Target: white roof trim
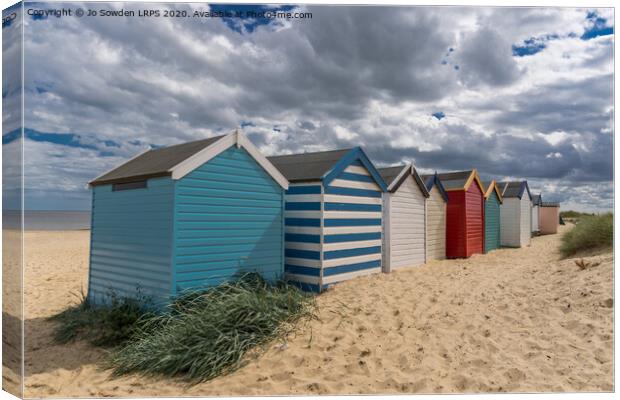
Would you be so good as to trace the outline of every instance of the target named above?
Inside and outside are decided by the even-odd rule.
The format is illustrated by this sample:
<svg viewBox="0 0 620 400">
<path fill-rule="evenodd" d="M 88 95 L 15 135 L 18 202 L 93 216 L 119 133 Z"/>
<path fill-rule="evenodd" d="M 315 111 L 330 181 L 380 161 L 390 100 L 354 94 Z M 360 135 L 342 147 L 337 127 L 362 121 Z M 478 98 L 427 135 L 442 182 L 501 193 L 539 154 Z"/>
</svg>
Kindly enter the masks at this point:
<svg viewBox="0 0 620 400">
<path fill-rule="evenodd" d="M 243 133 L 237 131 L 237 144 L 245 149 L 271 177 L 279 183 L 284 189 L 288 189 L 289 183 L 287 179 L 280 172 L 254 145 Z"/>
<path fill-rule="evenodd" d="M 412 173 L 412 164 L 408 163 L 406 163 L 399 174 L 394 178 L 388 187 L 388 191 L 391 191 L 400 180 L 401 179 L 403 175 L 407 173 L 407 171 L 411 171 Z"/>
<path fill-rule="evenodd" d="M 171 174 L 172 180 L 179 180 L 194 170 L 234 145 L 238 147 L 243 147 L 258 164 L 284 189 L 288 189 L 289 182 L 266 157 L 263 156 L 260 152 L 249 140 L 245 135 L 237 130 L 223 137 L 202 150 L 176 165 L 168 170 Z"/>
<path fill-rule="evenodd" d="M 117 169 L 119 166 L 117 165 L 111 169 L 99 175 L 88 182 L 87 187 L 91 185 L 91 183 L 99 179 L 109 173 Z M 152 149 L 153 148 L 149 147 L 132 157 L 123 164 L 123 165 L 135 159 L 152 150 Z"/>
</svg>

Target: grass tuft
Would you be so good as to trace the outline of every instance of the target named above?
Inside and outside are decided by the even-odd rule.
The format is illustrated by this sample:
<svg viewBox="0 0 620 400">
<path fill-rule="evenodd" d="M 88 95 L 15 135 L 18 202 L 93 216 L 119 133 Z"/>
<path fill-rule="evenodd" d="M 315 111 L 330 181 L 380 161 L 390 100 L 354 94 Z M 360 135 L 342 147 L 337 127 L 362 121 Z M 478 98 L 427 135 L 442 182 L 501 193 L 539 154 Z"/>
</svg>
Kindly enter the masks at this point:
<svg viewBox="0 0 620 400">
<path fill-rule="evenodd" d="M 147 311 L 149 300 L 139 295 L 136 299 L 125 297 L 120 297 L 111 292 L 106 305 L 93 305 L 82 291 L 78 295 L 78 303 L 49 319 L 58 323 L 54 333 L 54 338 L 56 342 L 64 344 L 77 339 L 84 339 L 97 346 L 112 347 L 120 345 L 127 341 L 133 334 L 137 326 L 137 322 L 152 314 Z"/>
<path fill-rule="evenodd" d="M 233 371 L 243 365 L 243 360 L 250 354 L 257 355 L 274 339 L 283 338 L 291 332 L 300 320 L 315 317 L 315 306 L 314 297 L 291 285 L 281 282 L 275 285 L 269 285 L 257 274 L 246 274 L 237 281 L 224 283 L 210 290 L 188 294 L 177 299 L 163 314 L 143 318 L 137 323 L 135 332 L 128 342 L 112 355 L 109 363 L 114 375 L 137 373 L 180 377 L 192 383 L 202 382 Z"/>
<path fill-rule="evenodd" d="M 572 229 L 563 235 L 560 250 L 563 257 L 569 257 L 581 252 L 586 251 L 600 250 L 603 251 L 609 249 L 613 246 L 613 213 L 607 213 L 599 215 L 582 217 L 577 225 Z"/>
</svg>

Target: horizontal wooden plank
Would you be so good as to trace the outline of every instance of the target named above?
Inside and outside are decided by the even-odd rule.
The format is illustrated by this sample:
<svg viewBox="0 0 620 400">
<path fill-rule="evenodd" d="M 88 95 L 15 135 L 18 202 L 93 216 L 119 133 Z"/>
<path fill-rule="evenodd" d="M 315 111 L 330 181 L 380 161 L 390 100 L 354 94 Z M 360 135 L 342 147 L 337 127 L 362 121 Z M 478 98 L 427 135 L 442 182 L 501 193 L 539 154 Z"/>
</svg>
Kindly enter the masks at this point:
<svg viewBox="0 0 620 400">
<path fill-rule="evenodd" d="M 324 251 L 324 260 L 330 260 L 344 258 L 374 254 L 381 254 L 381 246 L 364 247 L 354 248 L 339 250 Z"/>
<path fill-rule="evenodd" d="M 330 284 L 334 283 L 348 280 L 353 279 L 360 276 L 368 275 L 381 272 L 381 267 L 377 268 L 371 268 L 340 274 L 329 276 L 323 278 L 323 284 Z"/>
</svg>

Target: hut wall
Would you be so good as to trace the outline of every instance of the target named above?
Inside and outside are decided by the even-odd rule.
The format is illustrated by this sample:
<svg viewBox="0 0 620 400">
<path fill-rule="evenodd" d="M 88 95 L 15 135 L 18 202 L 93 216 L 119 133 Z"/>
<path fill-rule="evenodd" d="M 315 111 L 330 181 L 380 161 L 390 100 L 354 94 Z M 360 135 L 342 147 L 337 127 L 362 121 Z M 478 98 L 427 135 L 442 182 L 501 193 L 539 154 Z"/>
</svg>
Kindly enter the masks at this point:
<svg viewBox="0 0 620 400">
<path fill-rule="evenodd" d="M 96 303 L 106 301 L 111 290 L 120 296 L 137 296 L 139 290 L 141 295 L 152 297 L 155 302 L 165 301 L 171 295 L 171 265 L 172 249 L 174 181 L 167 177 L 148 179 L 146 188 L 114 191 L 112 184 L 95 186 L 92 191 L 92 217 L 89 280 L 89 298 Z"/>
<path fill-rule="evenodd" d="M 479 254 L 484 252 L 484 195 L 476 183 L 470 185 L 465 195 L 466 217 L 467 251 L 465 258 L 474 254 Z"/>
<path fill-rule="evenodd" d="M 466 205 L 466 236 L 467 240 L 466 253 L 465 258 L 475 254 L 483 253 L 484 229 L 484 196 L 479 186 L 475 183 L 470 185 L 465 197 Z"/>
<path fill-rule="evenodd" d="M 325 287 L 333 283 L 350 279 L 362 275 L 380 272 L 382 264 L 382 188 L 376 183 L 367 169 L 359 160 L 354 160 L 333 180 L 324 186 L 323 254 L 322 269 L 323 267 L 322 286 Z"/>
<path fill-rule="evenodd" d="M 176 182 L 175 198 L 173 295 L 185 290 L 216 285 L 248 272 L 258 272 L 269 281 L 283 277 L 284 241 L 284 190 L 244 149 L 232 146 Z"/>
<path fill-rule="evenodd" d="M 306 290 L 321 291 L 331 284 L 361 275 L 380 272 L 382 265 L 382 190 L 373 180 L 366 168 L 357 160 L 344 168 L 342 173 L 327 185 L 320 181 L 301 183 L 291 183 L 285 198 L 285 272 L 288 279 L 298 284 Z"/>
<path fill-rule="evenodd" d="M 559 221 L 559 207 L 540 207 L 539 211 L 540 215 L 540 234 L 553 234 L 557 233 Z"/>
<path fill-rule="evenodd" d="M 485 252 L 488 252 L 497 249 L 501 246 L 500 231 L 500 202 L 494 190 L 485 201 Z"/>
<path fill-rule="evenodd" d="M 445 259 L 446 255 L 446 203 L 437 187 L 433 186 L 429 194 L 427 201 L 427 223 L 426 232 L 427 260 L 438 259 L 438 260 Z"/>
<path fill-rule="evenodd" d="M 466 218 L 465 191 L 448 191 L 448 198 L 446 218 L 447 219 L 446 236 L 446 258 L 453 258 L 466 257 Z"/>
<path fill-rule="evenodd" d="M 532 232 L 537 232 L 540 230 L 539 225 L 539 214 L 540 206 L 536 205 L 532 207 Z"/>
<path fill-rule="evenodd" d="M 384 206 L 385 229 L 384 234 L 386 238 L 385 259 L 384 271 L 388 272 L 395 269 L 423 264 L 426 260 L 425 237 L 425 215 L 426 199 L 413 177 L 409 175 L 397 190 L 393 193 L 385 193 L 386 206 Z"/>
<path fill-rule="evenodd" d="M 505 196 L 500 207 L 501 210 L 500 215 L 500 231 L 501 245 L 508 247 L 520 247 L 520 238 L 521 234 L 520 225 L 520 208 L 521 204 L 519 199 L 515 197 L 506 198 Z"/>
<path fill-rule="evenodd" d="M 304 289 L 319 292 L 322 273 L 321 268 L 323 233 L 321 228 L 323 224 L 323 187 L 320 181 L 305 183 L 291 183 L 285 195 L 285 276 L 290 280 L 296 283 Z"/>
<path fill-rule="evenodd" d="M 532 233 L 531 224 L 531 207 L 532 207 L 530 198 L 525 191 L 520 201 L 520 246 L 529 246 L 531 241 L 531 231 Z"/>
</svg>

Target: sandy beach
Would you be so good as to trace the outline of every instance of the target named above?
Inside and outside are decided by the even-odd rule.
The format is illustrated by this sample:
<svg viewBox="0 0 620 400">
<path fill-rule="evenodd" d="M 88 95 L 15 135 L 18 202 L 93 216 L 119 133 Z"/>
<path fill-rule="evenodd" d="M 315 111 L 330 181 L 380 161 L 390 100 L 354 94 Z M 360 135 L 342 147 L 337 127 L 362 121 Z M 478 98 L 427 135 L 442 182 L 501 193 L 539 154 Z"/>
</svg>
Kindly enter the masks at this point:
<svg viewBox="0 0 620 400">
<path fill-rule="evenodd" d="M 435 261 L 421 267 L 356 279 L 339 285 L 318 297 L 319 320 L 310 322 L 284 343 L 274 343 L 266 353 L 233 374 L 191 387 L 178 380 L 132 376 L 114 379 L 100 366 L 106 352 L 82 341 L 60 346 L 52 341 L 53 323 L 45 319 L 77 301 L 76 294 L 87 287 L 89 231 L 26 232 L 26 380 L 25 393 L 26 397 L 119 396 L 238 395 L 335 394 L 609 391 L 613 391 L 613 255 L 609 253 L 585 258 L 592 265 L 582 271 L 572 259 L 561 260 L 557 251 L 560 234 L 534 238 L 530 247 L 522 249 L 504 249 L 462 260 Z"/>
</svg>

